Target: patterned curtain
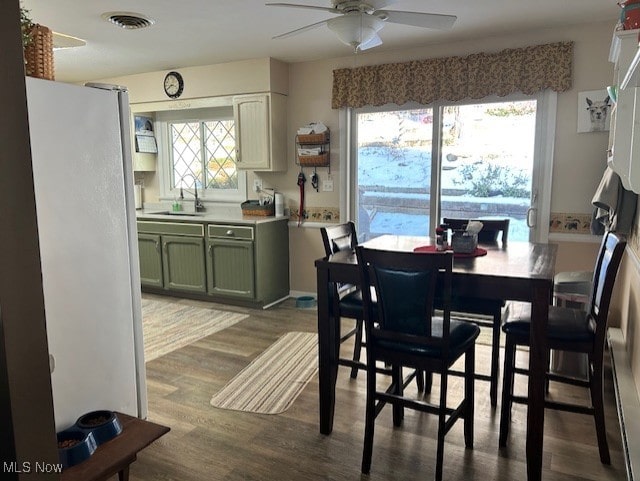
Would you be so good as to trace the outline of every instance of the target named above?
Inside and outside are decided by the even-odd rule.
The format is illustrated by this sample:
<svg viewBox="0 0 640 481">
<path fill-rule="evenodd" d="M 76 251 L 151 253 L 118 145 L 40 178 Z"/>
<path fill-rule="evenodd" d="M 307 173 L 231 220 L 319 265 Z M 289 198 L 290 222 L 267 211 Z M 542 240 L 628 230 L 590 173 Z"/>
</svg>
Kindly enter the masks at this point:
<svg viewBox="0 0 640 481">
<path fill-rule="evenodd" d="M 378 106 L 390 103 L 401 105 L 411 101 L 427 104 L 439 99 L 453 101 L 464 99 L 480 99 L 490 95 L 504 96 L 516 92 L 531 94 L 547 88 L 560 92 L 571 89 L 572 79 L 573 42 L 562 42 L 500 51 L 496 53 L 478 53 L 463 57 L 453 57 L 429 59 L 399 63 L 334 70 L 332 108 L 372 106 Z"/>
</svg>

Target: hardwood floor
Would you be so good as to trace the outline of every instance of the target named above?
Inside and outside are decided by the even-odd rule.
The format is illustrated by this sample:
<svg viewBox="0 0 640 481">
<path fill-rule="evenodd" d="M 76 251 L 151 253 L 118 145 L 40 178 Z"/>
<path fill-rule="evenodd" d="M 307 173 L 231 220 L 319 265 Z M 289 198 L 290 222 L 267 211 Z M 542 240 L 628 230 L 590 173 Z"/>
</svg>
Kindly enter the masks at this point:
<svg viewBox="0 0 640 481">
<path fill-rule="evenodd" d="M 364 425 L 365 375 L 361 372 L 356 380 L 350 380 L 348 368 L 340 368 L 337 387 L 334 432 L 329 436 L 320 435 L 318 425 L 318 391 L 317 376 L 309 383 L 289 410 L 281 415 L 260 415 L 216 409 L 209 405 L 210 398 L 251 361 L 287 331 L 316 331 L 316 310 L 296 310 L 293 300 L 265 311 L 218 305 L 214 307 L 249 313 L 250 317 L 229 328 L 147 363 L 149 420 L 170 426 L 171 432 L 140 453 L 130 472 L 132 481 L 273 480 L 387 480 L 432 479 L 436 444 L 436 417 L 407 410 L 402 428 L 393 428 L 389 406 L 380 414 L 376 426 L 371 474 L 363 477 L 360 472 Z M 461 422 L 446 437 L 444 480 L 526 480 L 525 449 L 526 407 L 515 404 L 508 448 L 498 449 L 499 410 L 490 407 L 488 382 L 476 382 L 476 412 L 474 449 L 465 450 Z M 543 478 L 548 481 L 609 480 L 621 481 L 626 477 L 610 373 L 607 369 L 606 390 L 608 438 L 613 465 L 604 467 L 599 460 L 592 417 L 546 410 Z M 489 366 L 490 346 L 477 345 L 477 366 Z M 461 379 L 453 378 L 450 383 L 453 390 L 452 399 L 462 388 Z M 516 382 L 516 390 L 524 392 L 526 385 L 523 379 Z M 577 397 L 576 392 L 568 391 L 563 396 Z M 195 301 L 175 300 L 182 303 L 205 304 Z M 551 395 L 560 395 L 552 383 Z"/>
</svg>

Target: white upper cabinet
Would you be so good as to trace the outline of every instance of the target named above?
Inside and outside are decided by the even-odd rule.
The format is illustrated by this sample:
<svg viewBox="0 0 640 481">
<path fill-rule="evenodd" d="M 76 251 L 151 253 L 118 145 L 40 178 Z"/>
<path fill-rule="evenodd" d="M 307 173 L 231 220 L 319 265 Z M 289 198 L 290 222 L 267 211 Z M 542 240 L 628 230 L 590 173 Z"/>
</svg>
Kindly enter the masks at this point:
<svg viewBox="0 0 640 481">
<path fill-rule="evenodd" d="M 234 96 L 233 102 L 236 142 L 236 160 L 238 169 L 257 171 L 287 171 L 286 140 L 286 96 L 273 93 L 262 94 Z"/>
<path fill-rule="evenodd" d="M 620 176 L 623 186 L 628 189 L 640 194 L 640 69 L 638 65 L 640 61 L 640 54 L 638 46 L 638 35 L 640 30 L 615 31 L 611 47 L 610 60 L 615 63 L 614 74 L 614 84 L 619 86 L 616 105 L 611 118 L 610 146 L 608 162 L 615 172 Z"/>
<path fill-rule="evenodd" d="M 611 116 L 610 145 L 608 163 L 620 177 L 625 188 L 630 190 L 629 172 L 632 155 L 632 142 L 634 126 L 634 117 L 636 89 L 629 87 L 625 89 L 619 88 L 618 90 L 616 106 Z M 614 33 L 609 61 L 614 62 L 614 84 L 619 85 L 627 73 L 638 47 L 638 30 L 618 31 Z"/>
</svg>

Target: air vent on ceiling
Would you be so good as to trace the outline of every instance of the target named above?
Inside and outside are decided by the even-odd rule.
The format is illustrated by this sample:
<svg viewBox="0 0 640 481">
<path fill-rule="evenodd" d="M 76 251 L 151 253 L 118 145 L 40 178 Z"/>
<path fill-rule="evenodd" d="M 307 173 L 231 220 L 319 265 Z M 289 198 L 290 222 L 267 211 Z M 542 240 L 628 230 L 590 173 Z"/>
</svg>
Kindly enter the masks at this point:
<svg viewBox="0 0 640 481">
<path fill-rule="evenodd" d="M 129 29 L 137 29 L 149 27 L 155 23 L 155 20 L 141 14 L 129 12 L 109 12 L 101 15 L 102 18 L 122 28 Z"/>
</svg>

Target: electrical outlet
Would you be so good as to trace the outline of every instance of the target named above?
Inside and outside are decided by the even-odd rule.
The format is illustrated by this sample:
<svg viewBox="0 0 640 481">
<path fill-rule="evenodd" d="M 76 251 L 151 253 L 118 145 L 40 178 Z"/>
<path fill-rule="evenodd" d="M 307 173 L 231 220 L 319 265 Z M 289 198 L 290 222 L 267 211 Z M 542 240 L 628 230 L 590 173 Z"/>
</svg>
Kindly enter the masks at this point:
<svg viewBox="0 0 640 481">
<path fill-rule="evenodd" d="M 262 184 L 262 179 L 256 178 L 254 180 L 253 188 L 254 192 L 259 192 L 262 190 L 263 182 Z"/>
<path fill-rule="evenodd" d="M 333 180 L 323 180 L 322 185 L 322 191 L 327 192 L 333 192 L 334 189 L 333 184 Z"/>
</svg>

